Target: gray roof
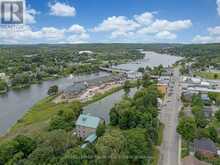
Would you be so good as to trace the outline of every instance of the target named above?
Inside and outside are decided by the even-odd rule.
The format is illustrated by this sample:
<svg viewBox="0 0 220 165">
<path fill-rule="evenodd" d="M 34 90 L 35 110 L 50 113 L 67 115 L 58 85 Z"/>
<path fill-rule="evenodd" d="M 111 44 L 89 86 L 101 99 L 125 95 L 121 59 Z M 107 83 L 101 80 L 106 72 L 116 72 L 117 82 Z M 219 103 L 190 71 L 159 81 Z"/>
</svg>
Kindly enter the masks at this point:
<svg viewBox="0 0 220 165">
<path fill-rule="evenodd" d="M 195 152 L 198 151 L 203 150 L 213 153 L 217 154 L 217 149 L 215 144 L 212 140 L 204 138 L 200 138 L 202 139 L 195 139 L 194 142 L 194 148 Z"/>
</svg>

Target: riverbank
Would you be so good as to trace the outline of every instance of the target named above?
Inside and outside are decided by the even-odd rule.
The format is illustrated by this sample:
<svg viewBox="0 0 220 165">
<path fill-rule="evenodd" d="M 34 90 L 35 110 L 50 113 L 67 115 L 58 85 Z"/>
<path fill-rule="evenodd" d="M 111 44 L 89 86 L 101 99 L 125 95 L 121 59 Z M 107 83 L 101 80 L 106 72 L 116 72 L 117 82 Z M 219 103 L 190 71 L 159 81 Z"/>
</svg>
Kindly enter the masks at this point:
<svg viewBox="0 0 220 165">
<path fill-rule="evenodd" d="M 72 108 L 70 107 L 76 102 L 61 103 L 55 104 L 53 101 L 55 97 L 50 96 L 43 99 L 34 105 L 22 118 L 18 120 L 14 126 L 10 128 L 6 134 L 0 137 L 0 141 L 11 139 L 15 137 L 19 134 L 30 135 L 28 136 L 36 137 L 41 136 L 48 131 L 49 122 L 52 117 L 57 114 L 60 109 L 64 110 Z M 92 97 L 92 99 L 88 101 L 81 104 L 82 108 L 92 103 L 102 99 L 112 94 L 121 90 L 122 90 L 122 86 L 120 86 L 111 89 L 102 94 L 98 94 Z M 135 86 L 135 84 L 133 81 L 133 86 Z"/>
</svg>

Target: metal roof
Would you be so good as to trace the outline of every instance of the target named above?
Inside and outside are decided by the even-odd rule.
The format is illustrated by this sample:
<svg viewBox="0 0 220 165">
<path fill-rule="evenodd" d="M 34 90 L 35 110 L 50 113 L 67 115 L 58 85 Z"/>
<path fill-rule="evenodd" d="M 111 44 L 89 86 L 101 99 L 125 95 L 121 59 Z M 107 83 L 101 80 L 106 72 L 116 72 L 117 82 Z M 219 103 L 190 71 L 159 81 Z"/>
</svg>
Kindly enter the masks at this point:
<svg viewBox="0 0 220 165">
<path fill-rule="evenodd" d="M 99 124 L 100 120 L 100 118 L 87 115 L 82 115 L 84 114 L 80 115 L 76 122 L 76 125 L 87 127 L 92 128 L 97 128 Z"/>
<path fill-rule="evenodd" d="M 97 136 L 96 133 L 93 133 L 89 135 L 85 140 L 87 142 L 92 143 L 96 140 Z"/>
</svg>

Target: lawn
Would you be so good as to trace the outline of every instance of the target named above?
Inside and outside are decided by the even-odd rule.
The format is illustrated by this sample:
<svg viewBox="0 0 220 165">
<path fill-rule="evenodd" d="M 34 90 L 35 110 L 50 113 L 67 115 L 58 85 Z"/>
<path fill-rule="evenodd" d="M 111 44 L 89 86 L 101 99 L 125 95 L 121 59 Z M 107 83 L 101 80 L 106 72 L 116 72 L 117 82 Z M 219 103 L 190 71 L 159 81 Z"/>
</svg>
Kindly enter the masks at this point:
<svg viewBox="0 0 220 165">
<path fill-rule="evenodd" d="M 215 72 L 217 73 L 213 72 L 208 72 L 202 71 L 200 72 L 195 72 L 194 74 L 197 76 L 207 79 L 220 79 L 220 72 Z"/>
</svg>

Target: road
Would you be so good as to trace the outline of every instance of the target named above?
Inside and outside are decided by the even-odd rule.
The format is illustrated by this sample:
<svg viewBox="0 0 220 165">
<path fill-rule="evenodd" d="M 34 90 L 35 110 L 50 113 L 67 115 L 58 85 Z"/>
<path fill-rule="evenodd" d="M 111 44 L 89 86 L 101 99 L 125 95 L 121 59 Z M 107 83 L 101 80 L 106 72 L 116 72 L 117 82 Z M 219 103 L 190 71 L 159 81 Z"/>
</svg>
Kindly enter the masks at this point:
<svg viewBox="0 0 220 165">
<path fill-rule="evenodd" d="M 160 115 L 160 119 L 163 124 L 164 122 L 165 127 L 164 129 L 163 140 L 160 149 L 160 156 L 159 165 L 179 165 L 180 162 L 179 157 L 179 147 L 180 141 L 179 136 L 176 131 L 176 127 L 178 123 L 178 116 L 181 106 L 180 95 L 181 97 L 180 79 L 180 75 L 178 69 L 175 69 L 174 74 L 171 81 L 171 86 L 173 86 L 173 90 L 171 95 L 166 97 L 164 102 L 164 106 L 162 106 Z M 171 87 L 170 86 L 169 89 L 169 93 L 171 89 Z"/>
</svg>

